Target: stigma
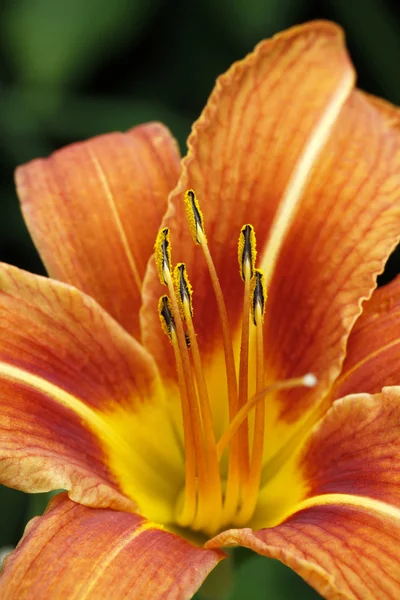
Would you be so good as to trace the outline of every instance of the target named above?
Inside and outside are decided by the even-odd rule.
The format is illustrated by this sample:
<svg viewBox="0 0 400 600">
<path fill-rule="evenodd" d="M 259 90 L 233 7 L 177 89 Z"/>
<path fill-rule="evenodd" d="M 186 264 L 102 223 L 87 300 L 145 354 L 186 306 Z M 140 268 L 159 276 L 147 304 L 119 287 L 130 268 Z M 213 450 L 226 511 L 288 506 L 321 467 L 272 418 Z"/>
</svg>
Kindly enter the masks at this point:
<svg viewBox="0 0 400 600">
<path fill-rule="evenodd" d="M 312 387 L 317 383 L 314 375 L 310 374 L 266 385 L 265 375 L 263 323 L 267 300 L 267 292 L 263 272 L 257 266 L 256 232 L 251 224 L 244 224 L 238 235 L 238 251 L 239 275 L 243 281 L 243 308 L 239 356 L 235 357 L 231 331 L 224 298 L 206 236 L 204 218 L 194 190 L 188 190 L 183 198 L 192 241 L 201 248 L 215 296 L 223 341 L 228 410 L 228 423 L 222 435 L 217 440 L 212 415 L 210 392 L 206 379 L 194 324 L 193 291 L 185 263 L 173 264 L 169 228 L 160 229 L 155 244 L 155 260 L 160 283 L 167 287 L 167 293 L 160 298 L 158 310 L 162 329 L 171 343 L 175 359 L 181 406 L 185 463 L 184 487 L 176 501 L 176 522 L 179 526 L 213 535 L 227 526 L 244 526 L 250 521 L 256 508 L 259 493 L 265 442 L 265 414 L 268 396 L 281 390 L 297 387 Z M 255 375 L 250 376 L 250 349 L 255 357 Z M 227 461 L 227 468 L 222 469 L 222 461 Z M 252 411 L 255 418 L 248 419 Z"/>
</svg>

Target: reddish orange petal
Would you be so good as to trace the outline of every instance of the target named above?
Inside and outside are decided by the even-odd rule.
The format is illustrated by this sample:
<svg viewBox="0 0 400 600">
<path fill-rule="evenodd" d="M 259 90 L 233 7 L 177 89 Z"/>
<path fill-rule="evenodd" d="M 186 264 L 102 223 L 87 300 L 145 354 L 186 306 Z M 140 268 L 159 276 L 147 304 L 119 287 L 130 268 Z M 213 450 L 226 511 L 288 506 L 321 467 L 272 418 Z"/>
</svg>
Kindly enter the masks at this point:
<svg viewBox="0 0 400 600">
<path fill-rule="evenodd" d="M 357 321 L 352 331 L 352 333 L 365 325 L 370 319 L 377 320 L 381 315 L 394 309 L 398 305 L 400 304 L 400 277 L 398 276 L 387 284 L 375 290 L 374 291 L 370 299 L 364 303 L 362 315 L 360 317 Z"/>
<path fill-rule="evenodd" d="M 125 134 L 113 133 L 97 137 L 85 142 L 75 144 L 55 153 L 47 159 L 36 160 L 17 169 L 16 181 L 25 219 L 50 276 L 74 285 L 94 298 L 131 333 L 138 337 L 138 313 L 141 302 L 140 291 L 146 265 L 151 253 L 158 228 L 165 210 L 168 194 L 176 183 L 179 171 L 179 156 L 176 144 L 167 129 L 157 122 L 134 128 Z"/>
<path fill-rule="evenodd" d="M 400 543 L 400 519 L 348 506 L 323 505 L 313 507 L 296 514 L 279 526 L 254 532 L 250 529 L 233 530 L 222 533 L 205 546 L 212 548 L 217 548 L 222 546 L 241 545 L 249 548 L 260 554 L 280 560 L 294 570 L 324 597 L 330 600 L 374 600 L 378 598 L 393 599 L 400 597 L 400 563 L 398 550 Z"/>
<path fill-rule="evenodd" d="M 387 387 L 381 394 L 371 395 L 364 394 L 349 396 L 335 402 L 327 414 L 310 435 L 298 463 L 298 469 L 307 487 L 306 496 L 310 497 L 333 493 L 356 494 L 392 504 L 400 508 L 400 490 L 398 476 L 400 469 L 400 387 Z"/>
<path fill-rule="evenodd" d="M 185 261 L 194 290 L 195 323 L 201 346 L 207 350 L 221 344 L 220 328 L 209 278 L 200 249 L 195 247 L 190 236 L 183 207 L 183 192 L 190 187 L 195 190 L 204 213 L 206 233 L 227 302 L 231 327 L 236 328 L 241 314 L 243 287 L 237 263 L 237 243 L 242 225 L 248 222 L 255 226 L 259 250 L 263 248 L 285 191 L 291 190 L 287 202 L 296 203 L 306 180 L 311 166 L 328 136 L 333 123 L 352 88 L 353 74 L 343 43 L 342 32 L 334 25 L 322 21 L 294 28 L 258 45 L 254 52 L 219 78 L 216 86 L 188 141 L 189 153 L 183 164 L 183 171 L 178 185 L 169 200 L 169 209 L 164 224 L 170 226 L 173 261 Z M 154 324 L 158 301 L 161 291 L 153 264 L 148 271 L 144 286 L 143 339 L 157 358 L 162 368 L 168 371 L 167 357 L 171 357 L 170 373 L 174 372 L 172 352 Z"/>
<path fill-rule="evenodd" d="M 319 422 L 303 439 L 302 447 L 297 439 L 298 452 L 289 445 L 264 466 L 261 489 L 255 514 L 251 523 L 252 528 L 268 527 L 280 523 L 288 516 L 309 505 L 317 498 L 326 498 L 330 495 L 348 495 L 366 498 L 366 502 L 379 502 L 398 507 L 400 515 L 400 488 L 398 484 L 398 474 L 400 470 L 400 387 L 386 387 L 380 395 L 358 394 L 337 400 Z"/>
<path fill-rule="evenodd" d="M 0 478 L 2 483 L 28 491 L 42 491 L 58 488 L 70 489 L 71 497 L 88 505 L 126 507 L 132 504 L 119 492 L 119 486 L 106 464 L 102 442 L 92 433 L 105 434 L 107 423 L 103 417 L 113 406 L 132 412 L 149 401 L 157 384 L 157 372 L 150 356 L 93 300 L 70 286 L 26 273 L 8 265 L 0 265 Z"/>
<path fill-rule="evenodd" d="M 194 546 L 182 538 L 165 530 L 135 514 L 88 508 L 72 502 L 63 494 L 56 497 L 50 504 L 45 515 L 30 522 L 23 538 L 15 551 L 7 558 L 0 581 L 0 596 L 9 600 L 40 598 L 60 599 L 71 598 L 87 599 L 92 598 L 106 598 L 111 600 L 143 598 L 155 600 L 161 599 L 182 600 L 191 598 L 208 574 L 225 555 L 220 551 L 210 550 Z"/>
<path fill-rule="evenodd" d="M 377 393 L 386 385 L 400 384 L 400 276 L 389 284 L 375 291 L 370 301 L 366 303 L 362 315 L 357 321 L 349 337 L 346 357 L 341 374 L 332 392 L 331 397 L 336 398 L 359 392 Z"/>
<path fill-rule="evenodd" d="M 315 166 L 315 170 L 282 249 L 271 285 L 266 317 L 267 339 L 267 366 L 281 378 L 310 371 L 316 374 L 320 384 L 308 394 L 294 390 L 284 395 L 281 416 L 288 422 L 302 415 L 307 404 L 311 399 L 322 395 L 339 373 L 350 331 L 361 310 L 362 300 L 369 297 L 375 285 L 376 275 L 383 270 L 387 257 L 397 242 L 400 231 L 400 113 L 393 113 L 389 119 L 387 111 L 381 112 L 362 93 L 354 92 L 346 104 L 328 142 Z"/>
</svg>

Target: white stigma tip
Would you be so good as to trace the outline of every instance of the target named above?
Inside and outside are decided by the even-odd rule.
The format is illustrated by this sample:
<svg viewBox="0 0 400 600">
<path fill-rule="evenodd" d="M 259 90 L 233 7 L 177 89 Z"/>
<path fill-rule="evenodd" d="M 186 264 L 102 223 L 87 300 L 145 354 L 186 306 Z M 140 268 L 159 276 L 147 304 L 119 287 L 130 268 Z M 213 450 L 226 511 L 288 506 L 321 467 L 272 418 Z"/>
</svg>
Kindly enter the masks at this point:
<svg viewBox="0 0 400 600">
<path fill-rule="evenodd" d="M 307 373 L 303 378 L 303 384 L 304 386 L 312 388 L 313 387 L 317 384 L 317 379 L 314 374 L 310 373 Z"/>
</svg>

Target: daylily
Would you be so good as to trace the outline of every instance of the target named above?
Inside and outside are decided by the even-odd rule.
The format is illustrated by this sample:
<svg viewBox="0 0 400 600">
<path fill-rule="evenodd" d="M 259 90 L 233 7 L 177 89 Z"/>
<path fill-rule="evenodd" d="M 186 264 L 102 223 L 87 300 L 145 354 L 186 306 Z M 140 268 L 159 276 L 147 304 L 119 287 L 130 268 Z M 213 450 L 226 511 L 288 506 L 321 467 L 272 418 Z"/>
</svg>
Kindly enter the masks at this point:
<svg viewBox="0 0 400 600">
<path fill-rule="evenodd" d="M 17 169 L 16 181 L 25 219 L 51 278 L 42 278 L 3 264 L 0 271 L 0 482 L 28 492 L 66 489 L 52 500 L 45 514 L 31 521 L 17 549 L 7 558 L 0 582 L 0 598 L 190 598 L 224 555 L 224 546 L 241 545 L 289 565 L 326 598 L 400 598 L 400 417 L 399 358 L 400 280 L 374 292 L 376 280 L 400 234 L 400 116 L 397 108 L 354 89 L 354 75 L 339 28 L 323 21 L 294 28 L 258 45 L 254 52 L 221 76 L 188 140 L 188 154 L 180 164 L 176 143 L 163 125 L 152 123 L 78 143 Z"/>
</svg>

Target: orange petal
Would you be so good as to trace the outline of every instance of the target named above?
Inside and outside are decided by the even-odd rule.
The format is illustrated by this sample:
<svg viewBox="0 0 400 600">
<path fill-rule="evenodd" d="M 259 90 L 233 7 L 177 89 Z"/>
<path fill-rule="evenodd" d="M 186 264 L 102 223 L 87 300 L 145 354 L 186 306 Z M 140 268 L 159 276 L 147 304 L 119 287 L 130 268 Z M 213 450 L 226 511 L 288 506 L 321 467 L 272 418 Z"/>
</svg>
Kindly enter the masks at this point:
<svg viewBox="0 0 400 600">
<path fill-rule="evenodd" d="M 347 397 L 335 402 L 327 414 L 313 431 L 302 452 L 298 468 L 307 486 L 307 497 L 336 493 L 357 494 L 392 504 L 400 508 L 400 489 L 398 483 L 398 474 L 400 470 L 400 387 L 388 387 L 380 394 L 373 395 L 361 394 Z"/>
<path fill-rule="evenodd" d="M 362 315 L 357 321 L 349 337 L 346 357 L 340 377 L 335 383 L 331 398 L 339 398 L 349 394 L 360 392 L 377 393 L 386 385 L 400 384 L 400 276 L 387 285 L 375 291 L 370 301 L 366 302 Z"/>
<path fill-rule="evenodd" d="M 377 320 L 381 315 L 394 309 L 398 305 L 400 304 L 400 277 L 398 276 L 387 284 L 379 288 L 375 289 L 370 299 L 364 303 L 362 314 L 355 324 L 352 333 L 365 325 L 371 319 Z"/>
<path fill-rule="evenodd" d="M 237 241 L 243 224 L 252 223 L 255 227 L 259 250 L 264 247 L 271 225 L 286 193 L 286 211 L 290 210 L 289 204 L 297 204 L 311 167 L 353 85 L 353 73 L 344 47 L 341 29 L 327 22 L 316 22 L 294 28 L 258 45 L 254 52 L 219 78 L 212 94 L 188 141 L 189 153 L 183 162 L 183 171 L 177 187 L 169 199 L 169 209 L 163 224 L 170 226 L 173 260 L 185 262 L 194 288 L 195 323 L 201 346 L 208 350 L 222 343 L 217 313 L 209 279 L 200 249 L 193 245 L 183 207 L 183 192 L 192 187 L 198 196 L 204 215 L 206 233 L 227 302 L 229 317 L 233 330 L 238 324 L 242 308 L 243 285 L 237 263 Z M 174 372 L 172 353 L 167 341 L 162 339 L 156 322 L 157 302 L 161 292 L 154 265 L 150 265 L 144 282 L 143 339 L 157 358 L 161 368 L 170 374 Z M 167 357 L 172 357 L 169 372 Z"/>
<path fill-rule="evenodd" d="M 109 427 L 104 416 L 114 405 L 118 409 L 133 412 L 150 400 L 157 385 L 157 373 L 151 357 L 94 301 L 71 286 L 29 274 L 7 265 L 0 265 L 0 478 L 2 483 L 27 491 L 35 492 L 58 488 L 68 489 L 72 498 L 86 504 L 124 508 L 133 504 L 121 492 L 115 477 L 108 466 L 104 452 L 104 439 Z"/>
<path fill-rule="evenodd" d="M 400 564 L 398 551 L 400 543 L 400 518 L 349 506 L 321 505 L 304 510 L 292 516 L 284 523 L 276 527 L 255 532 L 250 529 L 233 530 L 222 533 L 205 545 L 210 548 L 217 548 L 222 546 L 241 545 L 251 549 L 262 555 L 280 560 L 295 571 L 327 600 L 375 600 L 379 598 L 394 599 L 400 597 Z"/>
<path fill-rule="evenodd" d="M 88 508 L 71 502 L 62 493 L 51 502 L 44 516 L 33 519 L 29 524 L 22 540 L 15 551 L 6 559 L 0 582 L 0 594 L 2 598 L 19 600 L 35 598 L 49 598 L 53 599 L 78 598 L 82 600 L 90 598 L 125 599 L 142 598 L 180 600 L 191 598 L 208 574 L 224 556 L 223 552 L 196 547 L 180 537 L 165 530 L 135 514 Z"/>
<path fill-rule="evenodd" d="M 322 396 L 339 373 L 345 354 L 347 338 L 355 321 L 361 312 L 362 300 L 370 296 L 375 285 L 377 274 L 383 270 L 387 257 L 398 241 L 400 228 L 400 112 L 393 110 L 389 118 L 387 110 L 382 111 L 363 94 L 355 91 L 347 102 L 318 161 L 300 207 L 281 250 L 275 273 L 271 283 L 266 318 L 266 358 L 268 367 L 280 379 L 311 371 L 317 376 L 319 385 L 307 394 L 297 389 L 283 395 L 280 418 L 290 422 L 303 415 L 307 405 L 316 397 Z"/>
<path fill-rule="evenodd" d="M 179 171 L 179 156 L 176 144 L 167 129 L 159 123 L 151 123 L 131 129 L 127 134 L 113 133 L 97 137 L 85 142 L 75 144 L 55 153 L 47 159 L 36 160 L 17 169 L 16 176 L 17 189 L 21 200 L 24 217 L 50 276 L 74 285 L 94 298 L 131 333 L 138 337 L 138 312 L 141 302 L 140 291 L 146 265 L 151 253 L 158 228 L 165 210 L 168 194 L 176 183 Z"/>
<path fill-rule="evenodd" d="M 400 387 L 386 387 L 380 395 L 358 394 L 337 400 L 304 441 L 302 449 L 281 465 L 277 474 L 273 472 L 272 463 L 263 470 L 264 483 L 259 498 L 259 503 L 251 525 L 256 528 L 274 525 L 282 521 L 289 515 L 314 502 L 315 498 L 327 499 L 329 495 L 344 495 L 365 498 L 365 502 L 378 502 L 397 507 L 400 516 L 400 489 L 398 483 L 398 474 L 400 470 Z"/>
</svg>

